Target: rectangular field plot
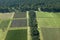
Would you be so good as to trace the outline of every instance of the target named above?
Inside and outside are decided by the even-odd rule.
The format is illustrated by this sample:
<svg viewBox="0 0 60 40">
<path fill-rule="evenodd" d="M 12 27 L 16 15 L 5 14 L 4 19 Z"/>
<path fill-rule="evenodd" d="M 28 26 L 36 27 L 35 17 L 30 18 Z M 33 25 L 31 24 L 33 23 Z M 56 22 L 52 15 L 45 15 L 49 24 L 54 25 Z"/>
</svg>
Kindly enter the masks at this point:
<svg viewBox="0 0 60 40">
<path fill-rule="evenodd" d="M 27 30 L 23 29 L 25 30 L 12 30 L 8 31 L 7 35 L 5 40 L 27 40 Z"/>
<path fill-rule="evenodd" d="M 7 28 L 9 24 L 10 20 L 2 20 L 0 24 L 0 29 L 3 28 Z"/>
<path fill-rule="evenodd" d="M 60 28 L 41 28 L 41 31 L 43 36 L 43 40 L 60 40 Z"/>
<path fill-rule="evenodd" d="M 13 20 L 11 24 L 11 27 L 26 27 L 27 25 L 27 19 L 20 19 L 18 20 Z"/>
<path fill-rule="evenodd" d="M 55 17 L 60 18 L 60 13 L 49 12 L 45 12 L 39 11 L 41 12 L 36 12 L 37 19 L 38 18 L 57 18 Z"/>
<path fill-rule="evenodd" d="M 27 15 L 26 12 L 18 12 L 14 14 L 14 18 L 26 18 Z"/>
<path fill-rule="evenodd" d="M 10 13 L 0 13 L 0 19 L 11 19 L 14 12 Z"/>
<path fill-rule="evenodd" d="M 60 19 L 60 18 L 39 18 L 38 20 L 37 18 L 38 24 L 38 26 L 41 27 L 46 27 L 51 28 L 56 27 L 60 28 L 60 21 L 59 23 Z"/>
</svg>

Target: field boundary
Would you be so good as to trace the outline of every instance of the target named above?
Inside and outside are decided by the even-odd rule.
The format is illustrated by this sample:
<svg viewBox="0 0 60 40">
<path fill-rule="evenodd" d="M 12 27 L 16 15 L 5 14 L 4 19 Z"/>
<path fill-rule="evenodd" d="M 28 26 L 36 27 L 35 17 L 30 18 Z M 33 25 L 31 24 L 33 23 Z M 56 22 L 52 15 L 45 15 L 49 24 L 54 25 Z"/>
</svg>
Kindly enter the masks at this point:
<svg viewBox="0 0 60 40">
<path fill-rule="evenodd" d="M 5 39 L 7 35 L 8 30 L 9 32 L 9 28 L 12 22 L 12 20 L 10 20 L 8 27 L 6 31 L 6 32 L 5 36 L 3 40 L 5 40 Z M 14 14 L 13 12 L 11 19 L 13 18 Z"/>
</svg>

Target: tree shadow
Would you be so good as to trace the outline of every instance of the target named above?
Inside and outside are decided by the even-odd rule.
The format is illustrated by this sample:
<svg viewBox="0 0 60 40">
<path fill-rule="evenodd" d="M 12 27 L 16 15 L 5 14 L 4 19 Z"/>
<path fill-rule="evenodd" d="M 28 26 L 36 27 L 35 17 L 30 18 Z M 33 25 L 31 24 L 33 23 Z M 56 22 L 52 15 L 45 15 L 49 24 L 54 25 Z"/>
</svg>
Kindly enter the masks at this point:
<svg viewBox="0 0 60 40">
<path fill-rule="evenodd" d="M 57 13 L 55 12 L 60 12 L 60 9 L 52 8 L 53 9 L 45 8 L 40 8 L 41 11 L 46 12 L 52 12 Z"/>
<path fill-rule="evenodd" d="M 7 9 L 0 9 L 0 13 L 6 13 L 11 12 Z"/>
</svg>

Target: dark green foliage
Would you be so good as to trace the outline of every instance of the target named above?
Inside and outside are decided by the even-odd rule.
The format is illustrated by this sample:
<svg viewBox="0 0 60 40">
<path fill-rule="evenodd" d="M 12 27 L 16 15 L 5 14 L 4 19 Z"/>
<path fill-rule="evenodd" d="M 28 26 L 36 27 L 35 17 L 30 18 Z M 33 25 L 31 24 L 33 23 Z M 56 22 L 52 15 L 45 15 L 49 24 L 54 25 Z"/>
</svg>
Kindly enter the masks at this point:
<svg viewBox="0 0 60 40">
<path fill-rule="evenodd" d="M 11 9 L 12 11 L 11 7 L 12 8 L 19 10 L 23 12 L 24 11 L 28 11 L 33 10 L 37 11 L 38 10 L 38 6 L 35 6 L 35 4 L 39 3 L 40 0 L 36 1 L 38 0 L 17 0 L 19 1 L 15 0 L 0 0 L 0 8 L 10 8 L 9 11 Z"/>
<path fill-rule="evenodd" d="M 49 11 L 55 11 L 53 12 L 58 11 L 60 11 L 60 1 L 58 0 L 17 0 L 19 1 L 15 0 L 0 0 L 0 8 L 10 8 L 9 11 L 11 9 L 12 11 L 11 7 L 12 8 L 19 10 L 23 12 L 24 11 L 30 11 L 31 10 L 38 11 L 38 7 L 42 8 L 43 10 L 42 11 L 48 10 Z M 46 10 L 46 8 L 47 8 L 47 9 Z"/>
<path fill-rule="evenodd" d="M 36 19 L 36 15 L 34 11 L 33 10 L 29 12 L 29 24 L 31 32 L 32 40 L 39 40 L 40 39 L 39 36 L 39 32 L 37 28 L 38 28 L 37 22 Z"/>
</svg>

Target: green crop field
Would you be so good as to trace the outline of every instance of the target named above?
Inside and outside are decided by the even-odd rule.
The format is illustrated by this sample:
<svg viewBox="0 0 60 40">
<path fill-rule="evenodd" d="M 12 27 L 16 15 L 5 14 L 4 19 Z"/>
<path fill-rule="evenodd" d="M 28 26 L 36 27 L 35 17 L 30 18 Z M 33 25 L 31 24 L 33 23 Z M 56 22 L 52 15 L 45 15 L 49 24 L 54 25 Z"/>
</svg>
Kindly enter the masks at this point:
<svg viewBox="0 0 60 40">
<path fill-rule="evenodd" d="M 0 13 L 0 40 L 31 40 L 31 37 L 30 37 L 30 29 L 29 29 L 29 15 L 26 13 L 24 17 L 21 15 L 21 16 L 18 16 L 17 13 L 16 14 L 17 16 L 16 17 L 14 16 L 15 15 L 15 13 L 9 14 L 7 13 L 7 14 L 2 14 Z M 55 38 L 54 35 L 56 35 L 58 37 L 58 33 L 60 33 L 58 29 L 55 30 L 54 28 L 60 28 L 59 26 L 60 26 L 60 22 L 59 21 L 60 21 L 60 13 L 59 12 L 42 12 L 42 11 L 36 11 L 36 19 L 37 19 L 37 23 L 38 23 L 38 29 L 40 33 L 40 38 L 41 38 L 41 40 L 46 40 L 47 39 L 47 40 L 49 39 L 50 40 L 50 37 L 51 37 L 51 40 L 56 40 L 54 39 Z M 13 22 L 13 20 L 20 20 L 18 22 L 14 21 L 18 25 L 17 23 L 19 22 L 21 19 L 26 19 L 28 21 L 26 22 L 28 26 L 24 27 L 19 26 L 19 27 L 17 26 L 17 27 L 14 26 L 14 27 L 11 27 L 11 23 Z M 51 33 L 49 31 L 52 31 L 53 34 L 51 35 Z M 49 28 L 53 28 L 53 30 L 49 29 Z M 58 30 L 58 33 L 56 33 L 57 31 L 56 30 Z M 23 23 L 20 22 L 23 25 L 24 22 Z M 25 16 L 28 16 L 25 18 Z M 48 39 L 46 37 L 48 36 Z M 45 30 L 45 28 L 47 29 Z M 29 37 L 27 38 L 27 36 Z M 59 38 L 57 40 L 59 40 Z M 5 30 L 5 29 L 7 29 Z M 49 36 L 51 36 L 49 37 Z M 21 12 L 22 13 L 22 12 Z M 29 12 L 28 12 L 29 13 Z M 5 16 L 6 16 L 6 17 Z M 28 29 L 28 30 L 27 30 Z M 50 33 L 50 34 L 49 34 Z M 55 34 L 54 33 L 55 33 Z M 54 34 L 54 35 L 53 35 Z M 47 36 L 46 36 L 47 35 Z M 49 35 L 49 36 L 48 35 Z M 52 36 L 53 35 L 53 36 Z M 60 37 L 60 36 L 59 36 Z M 54 37 L 54 38 L 53 37 Z"/>
<path fill-rule="evenodd" d="M 37 18 L 59 18 L 60 17 L 60 13 L 58 12 L 44 12 L 40 11 L 39 13 L 38 11 L 36 12 Z"/>
<path fill-rule="evenodd" d="M 0 24 L 0 29 L 5 28 L 7 28 L 10 21 L 11 20 L 2 20 Z"/>
<path fill-rule="evenodd" d="M 12 14 L 14 13 L 0 13 L 0 40 L 4 40 L 6 35 L 8 26 L 9 26 L 10 20 L 12 18 Z"/>
<path fill-rule="evenodd" d="M 54 39 L 54 36 L 50 34 L 49 34 L 50 33 L 50 30 L 53 31 L 53 33 L 57 32 L 54 30 L 54 31 L 52 30 L 51 29 L 49 30 L 48 28 L 60 28 L 60 22 L 59 21 L 60 21 L 60 13 L 59 12 L 55 12 L 55 13 L 54 12 L 42 12 L 41 10 L 40 12 L 36 12 L 36 16 L 37 18 L 36 18 L 38 23 L 38 27 L 39 29 L 38 30 L 40 31 L 40 35 L 41 37 L 40 38 L 41 38 L 41 40 L 58 40 L 58 38 Z M 47 28 L 48 30 L 45 30 L 41 28 Z M 58 33 L 53 35 L 58 35 Z M 47 36 L 48 36 L 48 39 Z M 59 31 L 58 31 L 59 32 Z M 48 32 L 48 33 L 47 33 Z M 48 35 L 49 35 L 49 36 Z M 50 35 L 51 35 L 51 36 Z M 50 36 L 50 37 L 49 36 Z M 51 38 L 50 38 L 51 37 Z"/>
<path fill-rule="evenodd" d="M 22 16 L 18 16 L 17 18 L 14 18 L 14 14 L 16 13 L 12 12 L 14 13 L 10 12 L 12 13 L 0 13 L 0 40 L 27 40 L 27 34 L 28 36 L 27 32 L 28 34 L 27 29 L 27 27 L 23 27 L 19 26 L 18 28 L 18 26 L 15 28 L 16 27 L 12 28 L 10 27 L 12 22 L 14 21 L 12 20 L 17 20 L 24 19 L 28 20 L 25 18 L 20 18 L 23 17 L 24 14 L 22 12 Z M 16 21 L 15 23 L 18 25 Z M 24 23 L 26 21 L 22 22 Z M 26 14 L 25 13 L 25 15 L 26 15 Z M 24 15 L 24 17 L 25 17 L 25 16 Z M 18 17 L 19 17 L 19 18 L 18 19 Z M 21 22 L 20 21 L 20 23 L 21 23 Z M 26 22 L 26 24 L 27 24 L 27 23 Z M 23 25 L 23 24 L 22 24 L 22 25 Z"/>
<path fill-rule="evenodd" d="M 5 40 L 27 40 L 27 30 L 23 30 L 25 29 L 21 30 L 12 30 L 8 31 L 8 32 L 7 36 Z"/>
<path fill-rule="evenodd" d="M 59 17 L 60 13 L 47 12 L 36 12 L 37 22 L 38 20 L 38 26 L 41 27 L 59 27 L 60 25 L 59 26 L 60 22 L 59 23 L 60 20 L 60 15 Z"/>
</svg>

